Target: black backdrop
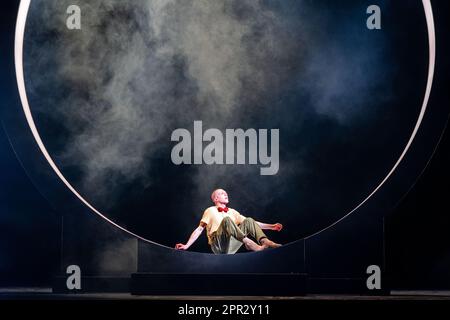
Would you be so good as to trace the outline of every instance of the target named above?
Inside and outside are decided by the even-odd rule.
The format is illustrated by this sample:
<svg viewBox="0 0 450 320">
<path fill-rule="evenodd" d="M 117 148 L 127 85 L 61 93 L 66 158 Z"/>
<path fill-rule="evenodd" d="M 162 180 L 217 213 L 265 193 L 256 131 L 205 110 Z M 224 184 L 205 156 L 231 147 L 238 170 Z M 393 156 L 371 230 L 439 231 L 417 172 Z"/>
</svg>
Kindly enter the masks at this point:
<svg viewBox="0 0 450 320">
<path fill-rule="evenodd" d="M 448 196 L 450 189 L 450 170 L 448 166 L 450 143 L 447 130 L 432 160 L 416 184 L 387 219 L 386 247 L 387 259 L 387 269 L 390 274 L 393 287 L 412 288 L 450 288 L 450 235 L 448 231 L 450 226 L 450 207 Z M 58 216 L 33 185 L 18 161 L 3 129 L 0 136 L 0 285 L 14 285 L 49 284 L 51 276 L 57 270 L 60 249 L 58 243 L 60 229 Z M 4 109 L 11 101 L 9 97 L 16 94 L 12 51 L 3 48 L 12 48 L 14 37 L 15 12 L 19 1 L 2 3 L 1 18 L 1 61 L 2 65 L 1 84 L 1 105 Z M 444 21 L 449 12 L 449 5 L 447 1 L 433 1 L 437 20 Z M 436 82 L 440 86 L 448 85 L 448 72 L 440 72 Z M 448 47 L 440 46 L 439 51 L 441 56 L 449 56 Z M 438 97 L 444 105 L 449 103 L 448 96 Z M 437 66 L 441 70 L 448 70 L 448 63 Z M 445 32 L 445 28 L 441 24 L 437 32 Z"/>
</svg>

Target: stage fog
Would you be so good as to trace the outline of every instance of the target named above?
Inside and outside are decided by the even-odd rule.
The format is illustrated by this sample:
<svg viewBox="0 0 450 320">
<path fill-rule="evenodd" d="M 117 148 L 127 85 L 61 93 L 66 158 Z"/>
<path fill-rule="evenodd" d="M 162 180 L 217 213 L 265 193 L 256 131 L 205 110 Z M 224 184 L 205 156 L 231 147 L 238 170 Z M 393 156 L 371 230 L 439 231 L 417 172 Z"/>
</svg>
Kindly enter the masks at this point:
<svg viewBox="0 0 450 320">
<path fill-rule="evenodd" d="M 78 1 L 81 10 L 81 29 L 67 29 L 67 8 L 73 1 L 59 0 L 31 1 L 24 42 L 24 67 L 28 98 L 37 128 L 49 153 L 66 178 L 93 207 L 124 228 L 154 242 L 171 247 L 187 238 L 198 225 L 204 210 L 211 205 L 210 195 L 215 188 L 224 188 L 228 193 L 231 207 L 260 221 L 284 224 L 282 233 L 268 232 L 276 242 L 288 243 L 322 230 L 354 209 L 381 183 L 400 156 L 416 123 L 421 106 L 426 79 L 427 53 L 410 55 L 415 49 L 428 47 L 426 37 L 408 45 L 402 42 L 402 32 L 409 32 L 409 25 L 397 26 L 396 31 L 370 30 L 366 27 L 367 1 L 306 1 L 194 0 Z M 240 155 L 239 148 L 227 159 L 226 131 L 239 129 L 255 131 L 256 145 L 247 144 Z M 411 21 L 425 25 L 424 9 L 417 5 L 377 1 L 389 15 L 385 20 L 390 22 L 393 14 L 403 14 L 405 6 L 410 6 Z M 173 151 L 182 138 L 173 138 L 175 132 L 189 133 L 190 145 L 174 160 Z M 209 144 L 220 134 L 224 142 L 205 156 Z M 192 249 L 209 252 L 206 236 Z M 213 129 L 214 138 L 204 136 L 208 129 Z M 201 123 L 202 131 L 195 131 L 195 125 Z M 41 169 L 54 174 L 50 167 Z"/>
</svg>

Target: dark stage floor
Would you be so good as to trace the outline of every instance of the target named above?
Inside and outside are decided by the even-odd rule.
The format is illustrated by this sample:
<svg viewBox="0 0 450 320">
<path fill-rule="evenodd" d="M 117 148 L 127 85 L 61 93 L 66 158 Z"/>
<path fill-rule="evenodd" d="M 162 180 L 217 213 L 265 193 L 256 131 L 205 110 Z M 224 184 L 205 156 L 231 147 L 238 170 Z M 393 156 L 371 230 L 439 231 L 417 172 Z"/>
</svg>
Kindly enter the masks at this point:
<svg viewBox="0 0 450 320">
<path fill-rule="evenodd" d="M 271 296 L 137 296 L 126 293 L 91 293 L 69 294 L 53 294 L 51 288 L 0 288 L 0 300 L 188 300 L 195 301 L 208 300 L 212 301 L 237 300 L 244 300 L 279 301 L 306 300 L 340 300 L 345 301 L 358 300 L 362 301 L 367 300 L 389 300 L 393 301 L 410 300 L 450 300 L 450 291 L 391 291 L 391 295 L 381 296 L 340 295 L 318 294 L 293 297 Z"/>
</svg>

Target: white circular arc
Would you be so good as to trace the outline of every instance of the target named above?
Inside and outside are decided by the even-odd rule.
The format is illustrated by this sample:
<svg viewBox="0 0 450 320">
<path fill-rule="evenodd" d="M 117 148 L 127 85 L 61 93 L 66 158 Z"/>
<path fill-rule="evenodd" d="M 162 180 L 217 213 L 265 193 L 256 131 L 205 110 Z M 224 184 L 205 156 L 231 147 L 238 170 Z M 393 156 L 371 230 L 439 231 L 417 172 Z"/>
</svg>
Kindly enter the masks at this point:
<svg viewBox="0 0 450 320">
<path fill-rule="evenodd" d="M 427 110 L 429 100 L 431 93 L 433 82 L 435 69 L 436 55 L 436 49 L 435 28 L 433 12 L 431 2 L 431 0 L 422 0 L 423 7 L 424 7 L 428 31 L 429 53 L 429 57 L 428 76 L 426 89 L 420 113 L 413 131 L 406 146 L 395 164 L 388 174 L 374 190 L 358 205 L 348 213 L 330 225 L 304 238 L 307 239 L 312 237 L 332 227 L 350 215 L 364 205 L 368 200 L 374 196 L 393 174 L 395 172 L 409 150 L 419 130 Z"/>
<path fill-rule="evenodd" d="M 23 109 L 25 116 L 34 138 L 45 158 L 53 170 L 70 191 L 91 210 L 98 215 L 116 227 L 133 236 L 143 241 L 165 247 L 170 248 L 142 237 L 124 228 L 105 216 L 85 199 L 78 192 L 65 177 L 57 166 L 48 152 L 42 140 L 35 124 L 28 100 L 24 78 L 23 61 L 23 46 L 26 22 L 31 0 L 21 0 L 18 13 L 15 36 L 15 65 L 16 75 L 19 93 Z M 393 167 L 387 175 L 375 189 L 356 207 L 344 216 L 325 228 L 305 238 L 306 239 L 310 238 L 332 227 L 347 217 L 358 209 L 368 201 L 386 182 L 391 177 L 405 157 L 411 146 L 419 130 L 426 112 L 431 92 L 434 77 L 436 54 L 435 27 L 432 6 L 430 0 L 422 0 L 427 23 L 429 43 L 429 63 L 427 84 L 424 98 L 421 110 L 417 121 L 411 136 L 407 144 L 399 158 Z"/>
<path fill-rule="evenodd" d="M 23 66 L 23 45 L 26 22 L 31 0 L 21 0 L 19 8 L 15 36 L 15 67 L 19 93 L 23 108 L 28 124 L 37 143 L 41 151 L 53 170 L 72 193 L 78 198 L 90 209 L 104 219 L 116 227 L 141 240 L 152 243 L 157 244 L 130 231 L 115 223 L 100 212 L 81 196 L 65 177 L 59 169 L 48 152 L 41 138 L 34 121 L 29 104 L 25 86 Z"/>
</svg>

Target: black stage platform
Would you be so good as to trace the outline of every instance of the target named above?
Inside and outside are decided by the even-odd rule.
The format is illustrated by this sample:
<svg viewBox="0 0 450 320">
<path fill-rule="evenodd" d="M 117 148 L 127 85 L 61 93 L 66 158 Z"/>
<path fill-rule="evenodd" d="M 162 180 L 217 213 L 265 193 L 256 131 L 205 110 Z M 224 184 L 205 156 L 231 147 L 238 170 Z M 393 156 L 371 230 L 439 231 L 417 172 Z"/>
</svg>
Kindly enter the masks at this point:
<svg viewBox="0 0 450 320">
<path fill-rule="evenodd" d="M 306 274 L 295 273 L 287 274 L 229 273 L 181 274 L 151 273 L 134 273 L 131 278 L 131 293 L 135 295 L 222 295 L 267 296 L 300 296 L 306 294 Z"/>
</svg>

